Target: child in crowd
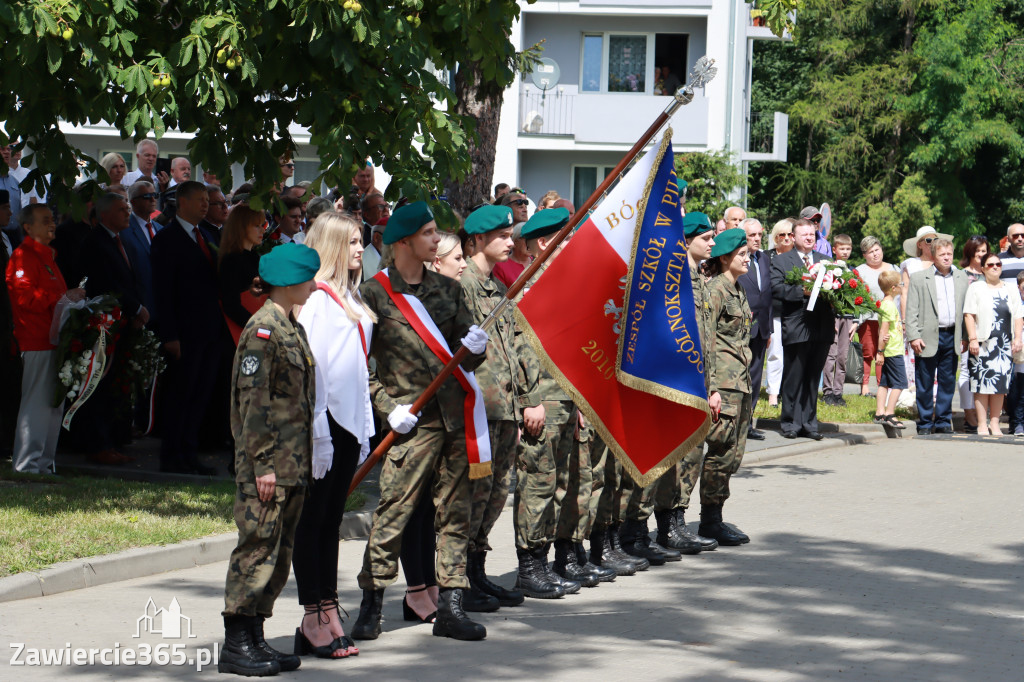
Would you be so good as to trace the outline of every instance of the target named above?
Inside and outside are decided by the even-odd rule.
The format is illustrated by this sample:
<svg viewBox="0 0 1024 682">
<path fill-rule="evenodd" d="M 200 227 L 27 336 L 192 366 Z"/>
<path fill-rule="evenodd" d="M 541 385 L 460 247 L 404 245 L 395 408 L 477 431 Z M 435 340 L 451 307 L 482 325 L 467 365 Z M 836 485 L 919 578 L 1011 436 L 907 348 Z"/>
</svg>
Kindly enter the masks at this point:
<svg viewBox="0 0 1024 682">
<path fill-rule="evenodd" d="M 835 318 L 835 336 L 827 357 L 823 373 L 823 402 L 830 405 L 846 405 L 843 395 L 849 346 L 857 328 L 854 316 L 848 315 Z M 833 236 L 832 245 L 835 263 L 842 267 L 847 267 L 846 262 L 852 251 L 852 240 L 849 235 L 840 233 Z"/>
<path fill-rule="evenodd" d="M 1008 399 L 1007 411 L 1010 418 L 1010 428 L 1016 437 L 1024 438 L 1024 360 L 1019 354 L 1014 356 L 1014 375 L 1012 379 Z M 1017 284 L 1023 300 L 1024 298 L 1024 270 L 1017 274 Z"/>
<path fill-rule="evenodd" d="M 885 294 L 879 310 L 879 340 L 876 362 L 882 365 L 882 374 L 877 395 L 875 422 L 902 429 L 905 425 L 895 417 L 894 412 L 901 391 L 908 387 L 905 365 L 902 359 L 904 348 L 904 336 L 898 308 L 894 299 L 901 293 L 900 274 L 895 271 L 885 271 L 878 276 L 879 287 Z"/>
</svg>

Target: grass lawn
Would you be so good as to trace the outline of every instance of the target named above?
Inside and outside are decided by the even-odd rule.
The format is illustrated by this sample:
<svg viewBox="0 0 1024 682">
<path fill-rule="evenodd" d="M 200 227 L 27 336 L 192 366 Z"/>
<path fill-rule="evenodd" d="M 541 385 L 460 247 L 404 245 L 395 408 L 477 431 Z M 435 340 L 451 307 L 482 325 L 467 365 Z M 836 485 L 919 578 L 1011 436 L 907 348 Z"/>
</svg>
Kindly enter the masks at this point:
<svg viewBox="0 0 1024 682">
<path fill-rule="evenodd" d="M 138 482 L 84 477 L 63 477 L 56 481 L 37 476 L 12 474 L 9 462 L 0 473 L 0 577 L 43 568 L 57 562 L 110 553 L 134 547 L 168 544 L 236 530 L 232 512 L 235 484 L 227 481 L 200 485 Z M 347 501 L 346 510 L 359 509 L 367 498 L 358 490 Z"/>
<path fill-rule="evenodd" d="M 876 406 L 876 398 L 872 396 L 848 395 L 843 396 L 847 403 L 847 407 L 827 405 L 819 399 L 817 415 L 819 421 L 834 423 L 872 423 Z M 759 418 L 772 419 L 779 419 L 781 412 L 780 407 L 769 407 L 766 393 L 762 388 L 761 397 L 758 401 L 755 411 L 755 416 Z M 911 413 L 901 408 L 897 408 L 896 415 L 907 420 L 913 418 Z"/>
</svg>

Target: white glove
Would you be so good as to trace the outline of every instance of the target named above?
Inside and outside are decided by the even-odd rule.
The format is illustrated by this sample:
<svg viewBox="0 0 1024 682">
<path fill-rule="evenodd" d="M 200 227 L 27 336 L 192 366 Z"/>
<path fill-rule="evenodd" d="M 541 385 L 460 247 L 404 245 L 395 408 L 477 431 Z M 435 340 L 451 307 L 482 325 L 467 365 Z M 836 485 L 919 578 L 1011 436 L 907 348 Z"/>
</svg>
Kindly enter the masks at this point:
<svg viewBox="0 0 1024 682">
<path fill-rule="evenodd" d="M 324 437 L 313 440 L 312 473 L 314 479 L 322 479 L 331 468 L 333 461 L 333 445 L 330 437 Z"/>
<path fill-rule="evenodd" d="M 388 420 L 389 424 L 394 431 L 399 434 L 405 434 L 412 430 L 418 421 L 418 417 L 410 412 L 410 405 L 398 405 L 388 416 Z"/>
<path fill-rule="evenodd" d="M 461 340 L 461 344 L 467 348 L 472 354 L 482 354 L 485 352 L 487 343 L 489 339 L 488 334 L 476 325 L 472 325 L 469 329 L 466 335 Z"/>
</svg>

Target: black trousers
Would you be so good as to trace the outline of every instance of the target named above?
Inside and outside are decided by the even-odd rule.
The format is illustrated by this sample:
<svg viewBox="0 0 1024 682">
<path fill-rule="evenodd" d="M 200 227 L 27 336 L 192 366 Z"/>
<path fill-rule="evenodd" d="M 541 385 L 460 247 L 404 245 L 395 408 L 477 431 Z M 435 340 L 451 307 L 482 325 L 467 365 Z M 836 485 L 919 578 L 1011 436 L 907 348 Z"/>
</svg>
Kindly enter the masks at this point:
<svg viewBox="0 0 1024 682">
<path fill-rule="evenodd" d="M 768 338 L 756 337 L 751 337 L 748 345 L 752 352 L 752 362 L 750 368 L 750 375 L 752 391 L 751 414 L 751 420 L 753 420 L 754 407 L 757 403 L 762 382 L 766 351 L 768 346 Z"/>
<path fill-rule="evenodd" d="M 433 586 L 437 584 L 435 570 L 436 534 L 434 524 L 436 512 L 431 494 L 424 494 L 410 518 L 402 537 L 400 558 L 407 585 L 422 585 Z"/>
<path fill-rule="evenodd" d="M 167 370 L 160 376 L 163 391 L 161 411 L 161 434 L 162 438 L 160 456 L 161 468 L 171 470 L 193 466 L 198 463 L 199 434 L 215 385 L 220 357 L 219 335 L 215 335 L 212 340 L 204 342 L 181 342 L 181 358 L 177 360 L 169 359 Z"/>
<path fill-rule="evenodd" d="M 337 598 L 337 577 L 339 550 L 339 533 L 349 489 L 358 461 L 360 447 L 357 438 L 339 425 L 328 413 L 331 437 L 334 449 L 334 462 L 323 478 L 312 481 L 296 530 L 292 561 L 298 592 L 299 603 L 304 605 Z"/>
<path fill-rule="evenodd" d="M 784 345 L 783 349 L 784 361 L 780 400 L 782 404 L 780 425 L 783 433 L 789 433 L 801 431 L 818 431 L 817 410 L 817 396 L 818 388 L 831 343 L 824 341 L 808 341 Z"/>
</svg>

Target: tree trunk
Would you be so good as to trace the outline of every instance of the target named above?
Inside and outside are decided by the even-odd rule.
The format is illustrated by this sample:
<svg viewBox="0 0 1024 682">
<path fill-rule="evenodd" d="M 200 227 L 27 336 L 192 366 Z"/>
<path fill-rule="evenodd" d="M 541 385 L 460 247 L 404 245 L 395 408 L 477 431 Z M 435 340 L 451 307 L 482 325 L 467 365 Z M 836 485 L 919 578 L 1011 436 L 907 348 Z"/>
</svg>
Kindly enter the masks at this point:
<svg viewBox="0 0 1024 682">
<path fill-rule="evenodd" d="M 464 217 L 475 207 L 487 201 L 491 194 L 499 120 L 504 91 L 481 83 L 481 75 L 478 65 L 470 62 L 461 64 L 455 76 L 455 92 L 457 99 L 455 113 L 470 116 L 476 120 L 476 136 L 470 140 L 471 171 L 461 183 L 448 178 L 444 184 L 449 204 Z"/>
</svg>

